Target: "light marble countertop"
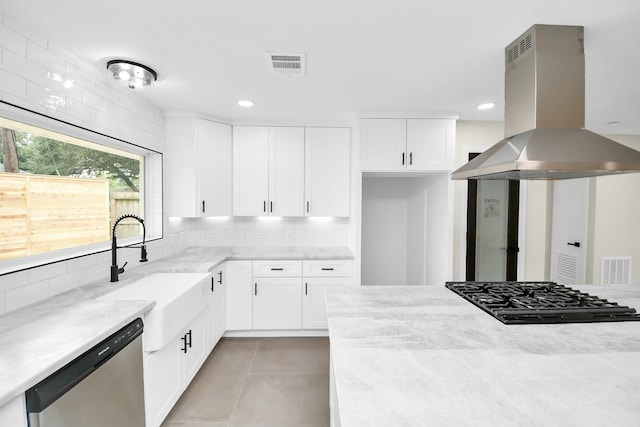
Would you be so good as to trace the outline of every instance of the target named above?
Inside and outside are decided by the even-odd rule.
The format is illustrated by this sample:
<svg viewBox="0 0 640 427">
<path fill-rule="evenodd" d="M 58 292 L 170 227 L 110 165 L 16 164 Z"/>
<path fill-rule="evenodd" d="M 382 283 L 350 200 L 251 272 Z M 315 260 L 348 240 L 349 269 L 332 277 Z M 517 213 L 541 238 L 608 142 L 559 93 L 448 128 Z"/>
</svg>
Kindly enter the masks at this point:
<svg viewBox="0 0 640 427">
<path fill-rule="evenodd" d="M 327 290 L 327 304 L 332 365 L 334 373 L 341 426 L 525 426 L 640 426 L 640 322 L 583 323 L 550 325 L 505 325 L 443 286 L 419 287 L 356 287 Z M 640 310 L 640 286 L 581 286 L 581 290 Z"/>
<path fill-rule="evenodd" d="M 234 248 L 190 247 L 176 254 L 130 268 L 120 275 L 120 281 L 112 284 L 108 279 L 88 284 L 9 313 L 0 316 L 0 407 L 71 361 L 131 321 L 152 309 L 155 301 L 109 301 L 96 298 L 132 283 L 148 274 L 163 272 L 210 272 L 218 265 L 229 260 L 282 259 L 352 259 L 354 255 L 346 248 Z"/>
</svg>

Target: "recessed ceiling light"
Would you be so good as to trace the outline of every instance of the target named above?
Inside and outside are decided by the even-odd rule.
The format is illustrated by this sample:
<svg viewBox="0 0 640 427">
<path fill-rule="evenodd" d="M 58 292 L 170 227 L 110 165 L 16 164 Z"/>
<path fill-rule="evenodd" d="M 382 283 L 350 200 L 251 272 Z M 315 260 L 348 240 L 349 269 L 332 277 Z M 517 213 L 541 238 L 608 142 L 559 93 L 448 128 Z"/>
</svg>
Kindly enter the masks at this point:
<svg viewBox="0 0 640 427">
<path fill-rule="evenodd" d="M 481 110 L 485 110 L 494 108 L 495 107 L 495 103 L 489 102 L 488 103 L 484 103 L 477 106 L 477 109 Z"/>
<path fill-rule="evenodd" d="M 254 106 L 254 102 L 250 100 L 246 100 L 246 99 L 244 100 L 239 100 L 238 103 L 239 106 L 247 108 Z"/>
</svg>

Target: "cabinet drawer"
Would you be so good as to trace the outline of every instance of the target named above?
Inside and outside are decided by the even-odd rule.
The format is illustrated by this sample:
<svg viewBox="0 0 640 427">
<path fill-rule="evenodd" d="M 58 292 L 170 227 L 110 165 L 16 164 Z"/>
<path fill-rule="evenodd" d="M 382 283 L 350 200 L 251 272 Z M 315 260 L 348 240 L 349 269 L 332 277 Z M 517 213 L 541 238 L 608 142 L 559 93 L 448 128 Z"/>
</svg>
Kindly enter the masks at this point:
<svg viewBox="0 0 640 427">
<path fill-rule="evenodd" d="M 352 260 L 305 260 L 303 263 L 303 273 L 305 277 L 347 277 L 352 275 Z"/>
<path fill-rule="evenodd" d="M 253 277 L 302 277 L 302 262 L 298 260 L 266 260 L 264 261 L 253 261 Z"/>
</svg>

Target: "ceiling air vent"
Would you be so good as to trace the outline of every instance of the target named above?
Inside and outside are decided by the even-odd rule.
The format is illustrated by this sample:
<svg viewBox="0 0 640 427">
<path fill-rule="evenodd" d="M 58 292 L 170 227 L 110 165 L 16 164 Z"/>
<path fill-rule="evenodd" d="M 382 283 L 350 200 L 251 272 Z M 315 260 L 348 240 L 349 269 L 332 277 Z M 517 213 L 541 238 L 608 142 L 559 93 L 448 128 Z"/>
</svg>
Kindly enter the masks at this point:
<svg viewBox="0 0 640 427">
<path fill-rule="evenodd" d="M 532 33 L 524 34 L 521 39 L 515 42 L 507 48 L 506 58 L 506 62 L 508 65 L 530 50 L 533 46 L 533 42 Z"/>
<path fill-rule="evenodd" d="M 266 52 L 269 69 L 272 74 L 285 75 L 302 75 L 306 74 L 306 54 L 302 53 L 286 53 Z"/>
</svg>

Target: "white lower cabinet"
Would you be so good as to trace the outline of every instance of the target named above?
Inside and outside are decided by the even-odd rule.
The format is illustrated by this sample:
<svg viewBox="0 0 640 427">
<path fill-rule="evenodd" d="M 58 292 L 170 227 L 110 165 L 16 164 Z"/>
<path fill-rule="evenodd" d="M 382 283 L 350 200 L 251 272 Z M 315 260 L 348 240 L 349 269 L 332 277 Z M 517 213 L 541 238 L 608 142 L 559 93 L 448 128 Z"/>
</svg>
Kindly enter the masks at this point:
<svg viewBox="0 0 640 427">
<path fill-rule="evenodd" d="M 305 260 L 303 263 L 303 286 L 302 311 L 303 315 L 302 320 L 302 328 L 309 330 L 324 330 L 328 329 L 328 324 L 326 308 L 325 290 L 330 287 L 337 286 L 346 286 L 351 284 L 351 276 L 352 262 L 348 260 Z"/>
<path fill-rule="evenodd" d="M 206 326 L 207 310 L 205 309 L 198 314 L 180 334 L 169 344 L 157 351 L 145 354 L 144 361 L 145 414 L 147 427 L 156 427 L 160 425 L 195 375 L 208 354 L 205 334 Z"/>
<path fill-rule="evenodd" d="M 301 329 L 302 325 L 302 280 L 300 277 L 296 278 L 284 277 L 254 277 L 253 316 L 253 330 L 272 330 Z"/>
<path fill-rule="evenodd" d="M 206 338 L 207 344 L 207 351 L 209 352 L 213 349 L 225 332 L 226 324 L 226 287 L 224 284 L 224 279 L 225 265 L 223 264 L 215 268 L 210 278 L 208 294 L 209 298 L 207 312 Z"/>
<path fill-rule="evenodd" d="M 23 394 L 10 401 L 0 408 L 0 426 L 23 427 L 27 427 L 27 419 L 26 404 L 24 394 Z"/>
<path fill-rule="evenodd" d="M 253 306 L 253 272 L 252 261 L 226 261 L 226 300 L 227 304 L 226 311 L 226 330 L 232 331 L 252 329 Z"/>
</svg>

